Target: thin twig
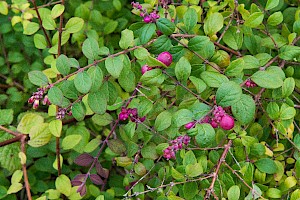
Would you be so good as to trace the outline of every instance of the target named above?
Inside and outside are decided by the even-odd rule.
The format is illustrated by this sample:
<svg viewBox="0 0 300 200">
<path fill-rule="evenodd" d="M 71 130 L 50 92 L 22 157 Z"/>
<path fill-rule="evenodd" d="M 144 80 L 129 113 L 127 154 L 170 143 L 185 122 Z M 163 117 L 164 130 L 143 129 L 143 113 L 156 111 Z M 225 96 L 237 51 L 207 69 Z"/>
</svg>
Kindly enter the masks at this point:
<svg viewBox="0 0 300 200">
<path fill-rule="evenodd" d="M 22 164 L 22 168 L 24 179 L 26 191 L 28 200 L 32 200 L 31 192 L 30 190 L 30 186 L 28 178 L 27 170 L 26 166 L 26 162 Z M 23 152 L 26 156 L 26 148 L 25 146 L 26 142 L 26 137 L 28 136 L 23 134 L 21 140 L 21 152 Z"/>
<path fill-rule="evenodd" d="M 0 125 L 0 129 L 14 136 L 17 136 L 22 135 L 22 134 L 11 130 L 6 128 L 7 127 L 4 127 Z"/>
<path fill-rule="evenodd" d="M 60 56 L 61 52 L 61 45 L 62 35 L 63 21 L 63 14 L 64 14 L 63 12 L 60 16 L 60 20 L 58 32 L 59 33 L 58 38 L 58 55 L 56 56 Z M 64 5 L 65 1 L 64 3 L 64 0 L 62 0 L 61 4 Z"/>
</svg>

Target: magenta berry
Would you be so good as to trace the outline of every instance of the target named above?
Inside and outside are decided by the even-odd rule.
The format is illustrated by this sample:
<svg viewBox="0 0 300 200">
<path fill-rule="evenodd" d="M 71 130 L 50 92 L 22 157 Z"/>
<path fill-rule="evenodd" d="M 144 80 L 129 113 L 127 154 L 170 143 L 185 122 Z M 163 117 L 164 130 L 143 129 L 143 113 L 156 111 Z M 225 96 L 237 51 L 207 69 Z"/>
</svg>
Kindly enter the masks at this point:
<svg viewBox="0 0 300 200">
<path fill-rule="evenodd" d="M 218 123 L 214 120 L 213 119 L 210 123 L 213 128 L 218 128 Z"/>
<path fill-rule="evenodd" d="M 146 73 L 146 72 L 151 70 L 152 68 L 147 65 L 145 65 L 141 68 L 141 72 L 142 74 Z"/>
<path fill-rule="evenodd" d="M 234 126 L 234 121 L 233 117 L 232 117 L 228 115 L 224 115 L 221 120 L 220 123 L 220 127 L 225 130 L 229 130 L 233 128 Z"/>
<path fill-rule="evenodd" d="M 186 124 L 185 125 L 186 130 L 187 129 L 191 129 L 195 124 L 195 122 L 190 122 Z"/>
<path fill-rule="evenodd" d="M 175 139 L 169 142 L 172 144 L 166 148 L 163 152 L 163 157 L 167 159 L 168 160 L 172 158 L 175 158 L 175 153 L 179 150 L 183 148 L 183 145 L 188 145 L 190 141 L 190 137 L 186 135 L 184 136 L 180 136 Z"/>
<path fill-rule="evenodd" d="M 147 15 L 148 16 L 145 16 L 143 20 L 145 23 L 149 23 L 153 21 L 152 20 L 151 17 Z"/>
<path fill-rule="evenodd" d="M 157 58 L 157 60 L 158 60 L 163 63 L 167 66 L 171 65 L 172 61 L 172 55 L 168 52 L 163 52 L 159 54 Z"/>
<path fill-rule="evenodd" d="M 128 118 L 128 114 L 126 113 L 122 113 L 122 111 L 119 115 L 119 120 L 124 121 Z"/>
</svg>

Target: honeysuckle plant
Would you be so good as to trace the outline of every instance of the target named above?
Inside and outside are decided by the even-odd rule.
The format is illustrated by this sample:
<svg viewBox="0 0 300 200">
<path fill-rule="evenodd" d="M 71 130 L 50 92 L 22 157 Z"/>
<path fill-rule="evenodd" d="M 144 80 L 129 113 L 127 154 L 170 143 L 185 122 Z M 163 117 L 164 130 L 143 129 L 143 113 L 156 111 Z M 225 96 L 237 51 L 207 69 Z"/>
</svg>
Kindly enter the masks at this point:
<svg viewBox="0 0 300 200">
<path fill-rule="evenodd" d="M 0 71 L 1 75 L 0 114 L 0 199 L 98 199 L 149 199 L 168 200 L 191 199 L 299 199 L 300 157 L 299 113 L 300 103 L 300 10 L 298 0 L 226 0 L 216 1 L 194 0 L 143 0 L 134 2 L 123 0 L 63 1 L 10 0 L 0 2 Z"/>
</svg>

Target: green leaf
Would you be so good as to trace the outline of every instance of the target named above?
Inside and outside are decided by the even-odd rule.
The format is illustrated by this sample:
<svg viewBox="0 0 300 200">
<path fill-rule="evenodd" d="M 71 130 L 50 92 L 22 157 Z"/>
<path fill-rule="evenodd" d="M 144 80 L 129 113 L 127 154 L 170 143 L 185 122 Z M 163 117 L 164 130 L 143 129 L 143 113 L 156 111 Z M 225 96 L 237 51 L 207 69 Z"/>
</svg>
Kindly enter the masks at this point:
<svg viewBox="0 0 300 200">
<path fill-rule="evenodd" d="M 114 78 L 118 78 L 119 77 L 121 72 L 123 68 L 124 67 L 122 58 L 119 56 L 115 57 L 108 57 L 105 61 L 105 66 L 107 70 Z"/>
<path fill-rule="evenodd" d="M 58 137 L 62 136 L 61 135 L 62 129 L 62 121 L 60 120 L 54 120 L 50 122 L 49 125 L 49 129 L 53 136 Z"/>
<path fill-rule="evenodd" d="M 192 8 L 189 8 L 185 13 L 183 17 L 183 21 L 186 28 L 189 33 L 195 26 L 196 26 L 198 17 L 196 10 Z"/>
<path fill-rule="evenodd" d="M 281 87 L 283 83 L 282 79 L 278 76 L 278 74 L 272 72 L 266 71 L 258 71 L 251 76 L 251 80 L 257 84 L 258 86 L 269 89 L 273 89 Z"/>
<path fill-rule="evenodd" d="M 63 174 L 61 175 L 60 176 L 56 178 L 55 185 L 56 189 L 61 193 L 67 196 L 69 196 L 71 193 L 71 189 L 72 187 L 70 179 L 65 175 Z"/>
<path fill-rule="evenodd" d="M 266 195 L 271 198 L 281 198 L 282 197 L 282 193 L 279 189 L 275 188 L 270 188 L 266 191 Z"/>
<path fill-rule="evenodd" d="M 229 81 L 227 77 L 226 76 L 216 72 L 205 71 L 200 74 L 201 79 L 205 82 L 207 86 L 217 88 L 221 86 L 221 84 Z"/>
<path fill-rule="evenodd" d="M 206 84 L 200 79 L 196 77 L 192 76 L 189 77 L 189 78 L 191 82 L 192 82 L 196 89 L 198 93 L 202 93 L 206 88 Z"/>
<path fill-rule="evenodd" d="M 228 199 L 229 200 L 239 200 L 240 194 L 240 188 L 236 185 L 232 186 L 231 186 L 228 191 L 227 193 Z"/>
<path fill-rule="evenodd" d="M 2 199 L 7 195 L 7 191 L 6 187 L 2 186 L 0 186 L 0 199 Z M 0 14 L 1 12 L 1 6 L 0 7 Z M 1 4 L 1 1 L 0 3 Z"/>
<path fill-rule="evenodd" d="M 14 118 L 13 114 L 14 110 L 12 109 L 0 109 L 0 125 L 10 125 L 12 122 Z"/>
<path fill-rule="evenodd" d="M 260 188 L 256 185 L 254 183 L 253 188 L 253 190 L 250 190 L 249 193 L 245 198 L 245 200 L 251 200 L 255 199 L 254 200 L 259 198 L 262 194 L 262 192 Z"/>
<path fill-rule="evenodd" d="M 143 147 L 141 151 L 141 155 L 144 157 L 142 158 L 154 160 L 158 158 L 159 157 L 157 153 L 156 152 L 156 145 L 153 143 L 152 143 L 148 144 L 149 145 Z"/>
<path fill-rule="evenodd" d="M 63 93 L 58 87 L 54 86 L 53 87 L 52 86 L 48 92 L 48 98 L 51 103 L 55 105 L 62 106 L 64 101 L 64 98 Z"/>
<path fill-rule="evenodd" d="M 87 71 L 87 72 L 89 75 L 92 81 L 92 85 L 90 91 L 90 92 L 94 92 L 99 90 L 102 84 L 103 80 L 103 73 L 100 67 L 96 66 L 94 66 L 90 67 Z"/>
<path fill-rule="evenodd" d="M 57 58 L 56 63 L 56 67 L 59 72 L 63 75 L 65 76 L 69 74 L 70 70 L 69 58 L 66 56 L 62 54 Z"/>
<path fill-rule="evenodd" d="M 244 25 L 249 27 L 251 28 L 255 28 L 261 24 L 263 20 L 264 16 L 265 15 L 261 12 L 255 12 L 251 14 L 245 21 Z"/>
<path fill-rule="evenodd" d="M 213 42 L 210 41 L 209 37 L 205 36 L 196 36 L 191 39 L 190 40 L 188 44 L 189 49 L 193 50 L 200 54 L 201 55 L 205 58 L 211 58 L 209 57 L 213 56 L 215 50 L 215 46 L 214 46 Z"/>
<path fill-rule="evenodd" d="M 110 34 L 114 32 L 118 26 L 118 21 L 110 20 L 106 23 L 105 22 L 104 30 L 104 34 L 106 35 Z"/>
<path fill-rule="evenodd" d="M 152 23 L 148 23 L 150 24 L 146 24 L 141 28 L 140 39 L 140 43 L 142 44 L 146 44 L 152 37 L 155 32 L 156 28 L 156 25 Z"/>
<path fill-rule="evenodd" d="M 124 144 L 121 140 L 117 139 L 113 139 L 108 141 L 108 146 L 111 150 L 113 152 L 120 155 L 120 154 L 125 153 L 126 149 L 125 145 Z"/>
<path fill-rule="evenodd" d="M 120 0 L 113 0 L 113 6 L 117 9 L 115 10 L 120 11 L 122 8 L 122 2 L 121 4 Z"/>
<path fill-rule="evenodd" d="M 77 134 L 71 134 L 73 135 L 69 135 L 64 138 L 62 142 L 62 147 L 64 150 L 68 150 L 73 148 L 82 140 L 82 136 Z"/>
<path fill-rule="evenodd" d="M 35 70 L 34 71 L 30 71 L 28 74 L 28 77 L 31 83 L 33 83 L 35 85 L 40 86 L 44 86 L 48 84 L 48 79 L 46 75 L 43 72 Z"/>
<path fill-rule="evenodd" d="M 255 165 L 261 172 L 269 174 L 273 174 L 276 173 L 277 169 L 277 166 L 275 162 L 269 158 L 263 158 L 258 160 L 254 163 Z"/>
<path fill-rule="evenodd" d="M 205 34 L 210 36 L 214 35 L 219 31 L 221 30 L 223 26 L 224 20 L 223 15 L 218 12 L 214 13 L 213 13 L 207 17 L 205 22 L 204 25 L 204 30 Z"/>
<path fill-rule="evenodd" d="M 142 76 L 140 80 L 144 85 L 152 86 L 155 85 L 160 85 L 164 82 L 164 78 L 165 79 L 161 69 L 154 69 L 149 71 L 148 71 L 144 74 Z"/>
<path fill-rule="evenodd" d="M 0 14 L 5 15 L 9 14 L 8 13 L 8 5 L 6 1 L 0 1 Z"/>
<path fill-rule="evenodd" d="M 12 184 L 17 183 L 18 183 L 22 180 L 23 174 L 24 173 L 20 170 L 16 170 L 13 174 L 11 178 L 11 182 Z"/>
<path fill-rule="evenodd" d="M 119 46 L 123 49 L 126 49 L 130 47 L 134 46 L 134 35 L 132 30 L 126 29 L 122 31 L 121 34 L 121 38 L 119 42 Z"/>
<path fill-rule="evenodd" d="M 243 124 L 247 124 L 253 120 L 255 115 L 255 112 L 256 108 L 255 103 L 252 97 L 248 95 L 242 94 L 239 100 L 231 106 L 232 112 L 235 118 Z"/>
<path fill-rule="evenodd" d="M 134 56 L 139 60 L 143 60 L 147 58 L 149 55 L 150 57 L 150 54 L 147 49 L 146 49 L 142 47 L 139 48 L 138 47 L 135 51 L 134 49 Z"/>
<path fill-rule="evenodd" d="M 78 32 L 82 29 L 84 24 L 84 20 L 78 17 L 74 17 L 70 18 L 67 22 L 65 26 L 66 31 L 69 33 L 74 33 Z"/>
<path fill-rule="evenodd" d="M 89 93 L 88 98 L 88 104 L 93 112 L 94 112 L 98 114 L 104 114 L 106 110 L 107 106 L 107 97 L 100 91 L 97 92 Z"/>
<path fill-rule="evenodd" d="M 158 28 L 162 33 L 166 35 L 170 35 L 175 31 L 175 27 L 174 23 L 172 23 L 169 19 L 165 18 L 161 18 L 157 20 L 156 24 Z"/>
<path fill-rule="evenodd" d="M 34 41 L 35 47 L 39 49 L 43 49 L 47 48 L 47 43 L 45 38 L 44 35 L 39 34 L 35 34 L 34 37 Z"/>
<path fill-rule="evenodd" d="M 7 194 L 11 194 L 19 192 L 23 187 L 24 186 L 20 183 L 15 183 L 11 185 L 10 186 L 8 190 L 7 189 Z"/>
<path fill-rule="evenodd" d="M 172 166 L 171 173 L 171 174 L 174 179 L 179 181 L 184 180 L 184 175 L 179 172 L 173 167 Z"/>
<path fill-rule="evenodd" d="M 276 26 L 280 24 L 283 20 L 283 14 L 279 11 L 280 12 L 276 12 L 269 16 L 268 20 L 267 21 L 268 24 L 272 26 Z"/>
<path fill-rule="evenodd" d="M 39 30 L 40 26 L 38 23 L 34 22 L 29 22 L 24 28 L 23 34 L 27 35 L 31 35 L 35 33 Z"/>
<path fill-rule="evenodd" d="M 210 124 L 205 123 L 203 124 L 198 124 L 196 125 L 197 135 L 195 137 L 197 144 L 201 147 L 209 147 L 216 139 L 215 131 Z"/>
<path fill-rule="evenodd" d="M 136 84 L 136 80 L 134 72 L 129 68 L 130 69 L 126 68 L 123 68 L 123 69 L 118 79 L 118 81 L 121 87 L 127 92 L 131 92 L 135 90 Z M 128 81 L 129 80 L 131 81 Z"/>
<path fill-rule="evenodd" d="M 226 107 L 231 106 L 241 99 L 242 94 L 242 90 L 240 86 L 237 83 L 230 81 L 222 84 L 218 89 L 216 93 L 216 98 L 217 104 L 223 107 Z"/>
<path fill-rule="evenodd" d="M 51 137 L 52 136 L 49 128 L 49 124 L 47 123 L 41 123 L 43 124 L 38 124 L 30 129 L 30 131 L 29 135 L 30 139 L 28 142 L 29 145 L 33 147 L 38 147 L 42 146 L 46 144 L 50 141 Z"/>
<path fill-rule="evenodd" d="M 294 78 L 290 77 L 288 78 L 286 78 L 283 83 L 282 90 L 282 94 L 284 97 L 288 97 L 289 96 L 293 93 L 295 86 L 295 82 Z"/>
<path fill-rule="evenodd" d="M 65 9 L 64 5 L 60 4 L 58 4 L 54 6 L 51 11 L 51 17 L 54 19 L 58 17 L 62 14 L 63 14 L 63 13 Z"/>
<path fill-rule="evenodd" d="M 183 188 L 183 194 L 186 200 L 187 199 L 191 199 L 195 197 L 198 192 L 198 187 L 197 182 L 186 182 L 188 183 L 184 183 Z"/>
<path fill-rule="evenodd" d="M 101 126 L 105 126 L 109 124 L 113 121 L 113 119 L 111 115 L 107 113 L 102 114 L 104 115 L 99 115 L 97 114 L 93 115 L 92 120 L 96 125 Z"/>
<path fill-rule="evenodd" d="M 91 38 L 87 38 L 84 42 L 82 47 L 82 51 L 85 56 L 89 59 L 94 60 L 98 58 L 99 50 L 100 52 L 98 43 L 95 39 Z"/>
<path fill-rule="evenodd" d="M 193 164 L 188 164 L 185 168 L 186 175 L 188 175 L 190 177 L 196 177 L 202 174 L 203 172 L 203 168 L 201 164 L 200 163 L 197 163 Z"/>
<path fill-rule="evenodd" d="M 72 107 L 72 115 L 77 121 L 81 121 L 85 118 L 86 110 L 84 104 L 81 102 L 77 102 L 73 104 Z"/>
<path fill-rule="evenodd" d="M 154 127 L 155 127 L 157 131 L 162 131 L 166 129 L 171 126 L 172 116 L 170 112 L 166 110 L 166 111 L 161 112 L 156 118 L 155 121 Z"/>
<path fill-rule="evenodd" d="M 34 127 L 36 125 L 42 124 L 44 122 L 44 118 L 41 116 L 37 114 L 33 113 L 26 113 L 22 118 L 18 125 L 17 130 L 21 133 L 25 134 L 29 134 L 32 127 Z"/>
<path fill-rule="evenodd" d="M 269 117 L 274 120 L 278 119 L 280 115 L 280 112 L 278 104 L 275 102 L 270 102 L 267 107 L 266 111 L 267 111 Z"/>
<path fill-rule="evenodd" d="M 163 63 L 158 60 L 157 59 L 150 56 L 149 56 L 146 58 L 146 62 L 148 66 L 153 67 L 157 67 L 161 66 L 165 68 L 167 68 L 167 66 Z M 151 71 L 153 71 L 152 69 Z"/>
<path fill-rule="evenodd" d="M 244 65 L 245 64 L 243 59 L 241 58 L 239 58 L 231 62 L 227 68 L 226 67 L 225 74 L 228 76 L 237 76 L 241 75 L 242 71 L 243 71 Z"/>
<path fill-rule="evenodd" d="M 185 57 L 181 57 L 177 63 L 176 62 L 175 71 L 176 78 L 180 81 L 185 81 L 189 78 L 191 71 L 191 66 L 189 62 Z"/>
<path fill-rule="evenodd" d="M 295 108 L 292 107 L 288 107 L 283 109 L 282 108 L 281 106 L 280 119 L 283 120 L 287 120 L 291 119 L 296 115 L 296 111 Z"/>
<path fill-rule="evenodd" d="M 169 37 L 165 35 L 163 35 L 159 37 L 154 41 L 154 44 L 153 42 L 149 48 L 148 48 L 151 53 L 155 54 L 159 54 L 165 51 L 170 51 L 171 47 L 172 47 L 172 43 Z"/>
<path fill-rule="evenodd" d="M 243 57 L 244 63 L 244 69 L 256 69 L 260 67 L 260 64 L 258 59 L 253 56 L 249 55 L 247 55 Z"/>
<path fill-rule="evenodd" d="M 188 123 L 192 121 L 193 121 L 193 117 L 194 117 L 193 113 L 189 110 L 185 109 L 181 109 L 179 110 L 173 114 L 172 118 L 173 122 L 177 128 L 178 127 L 179 127 Z"/>
<path fill-rule="evenodd" d="M 282 47 L 281 47 L 279 52 L 279 56 L 281 59 L 288 60 L 288 61 L 292 60 L 300 55 L 300 47 L 298 46 L 286 45 Z"/>
<path fill-rule="evenodd" d="M 276 7 L 277 5 L 278 7 L 279 1 L 280 0 L 268 0 L 265 7 L 265 10 L 270 10 Z"/>
<path fill-rule="evenodd" d="M 193 152 L 194 151 L 187 151 L 184 156 L 183 160 L 183 164 L 185 167 L 190 164 L 194 165 L 195 164 L 197 163 L 197 160 Z"/>
<path fill-rule="evenodd" d="M 230 26 L 223 36 L 223 40 L 225 44 L 226 44 L 231 48 L 235 50 L 237 50 L 241 48 L 243 43 L 243 33 L 239 31 L 238 32 L 238 28 L 233 26 Z"/>
<path fill-rule="evenodd" d="M 51 18 L 49 17 L 45 17 L 44 19 L 43 17 L 42 26 L 47 30 L 54 30 L 56 29 L 56 25 L 55 21 Z"/>
<path fill-rule="evenodd" d="M 92 85 L 92 81 L 89 75 L 86 71 L 82 71 L 84 72 L 79 72 L 76 76 L 74 80 L 74 83 L 76 88 L 79 92 L 84 94 L 89 92 L 89 89 L 90 91 Z"/>
</svg>

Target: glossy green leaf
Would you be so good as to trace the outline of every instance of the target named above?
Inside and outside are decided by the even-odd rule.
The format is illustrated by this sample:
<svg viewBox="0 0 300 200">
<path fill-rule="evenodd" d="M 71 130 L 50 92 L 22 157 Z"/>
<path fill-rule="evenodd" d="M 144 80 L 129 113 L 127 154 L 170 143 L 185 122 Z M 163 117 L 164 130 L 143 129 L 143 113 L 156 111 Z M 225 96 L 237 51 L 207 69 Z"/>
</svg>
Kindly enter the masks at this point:
<svg viewBox="0 0 300 200">
<path fill-rule="evenodd" d="M 77 102 L 73 104 L 72 107 L 72 115 L 77 121 L 81 121 L 85 118 L 86 110 L 86 109 L 83 103 L 81 102 Z"/>
<path fill-rule="evenodd" d="M 220 87 L 222 83 L 225 83 L 229 81 L 227 77 L 226 76 L 216 72 L 204 71 L 206 72 L 201 73 L 200 75 L 201 79 L 205 82 L 207 86 L 216 88 Z"/>
<path fill-rule="evenodd" d="M 271 15 L 269 17 L 267 21 L 268 24 L 272 26 L 276 26 L 280 24 L 283 20 L 283 14 L 280 12 L 276 12 Z"/>
<path fill-rule="evenodd" d="M 38 23 L 34 22 L 29 22 L 24 28 L 23 34 L 27 35 L 31 35 L 35 33 L 39 30 L 40 26 Z"/>
<path fill-rule="evenodd" d="M 71 187 L 72 187 L 70 179 L 65 175 L 63 174 L 61 175 L 60 176 L 56 178 L 55 185 L 56 189 L 61 193 L 67 196 L 69 196 L 71 192 Z"/>
<path fill-rule="evenodd" d="M 277 169 L 277 166 L 274 161 L 269 158 L 262 158 L 258 160 L 254 163 L 255 165 L 261 172 L 269 174 L 273 174 L 276 173 Z"/>
<path fill-rule="evenodd" d="M 255 12 L 251 14 L 245 21 L 244 25 L 252 28 L 255 28 L 261 24 L 263 20 L 264 16 L 265 15 L 261 12 Z"/>
<path fill-rule="evenodd" d="M 83 136 L 76 134 L 72 134 L 74 135 L 69 135 L 65 137 L 64 138 L 62 141 L 62 147 L 64 150 L 68 150 L 73 148 L 81 141 L 82 137 Z"/>
<path fill-rule="evenodd" d="M 146 44 L 152 37 L 155 32 L 156 28 L 156 25 L 152 23 L 148 23 L 150 24 L 145 24 L 141 29 L 140 40 L 141 44 Z"/>
<path fill-rule="evenodd" d="M 196 26 L 198 17 L 197 14 L 196 10 L 192 8 L 189 8 L 185 13 L 183 17 L 183 21 L 186 28 L 189 33 L 195 26 Z"/>
<path fill-rule="evenodd" d="M 279 0 L 268 0 L 265 7 L 265 10 L 270 10 L 274 8 L 279 4 Z"/>
<path fill-rule="evenodd" d="M 49 129 L 53 136 L 58 137 L 62 136 L 61 135 L 62 129 L 62 121 L 60 120 L 54 120 L 50 122 L 49 125 Z"/>
<path fill-rule="evenodd" d="M 175 31 L 175 27 L 174 23 L 172 23 L 169 19 L 165 18 L 161 18 L 157 20 L 156 24 L 158 28 L 162 33 L 166 35 L 170 35 Z"/>
<path fill-rule="evenodd" d="M 157 131 L 162 131 L 166 129 L 171 126 L 172 116 L 170 112 L 168 111 L 164 111 L 162 112 L 156 117 L 154 127 L 155 127 Z"/>
<path fill-rule="evenodd" d="M 64 5 L 60 4 L 58 4 L 54 6 L 51 11 L 51 17 L 54 19 L 58 17 L 63 13 L 65 9 Z"/>
</svg>

